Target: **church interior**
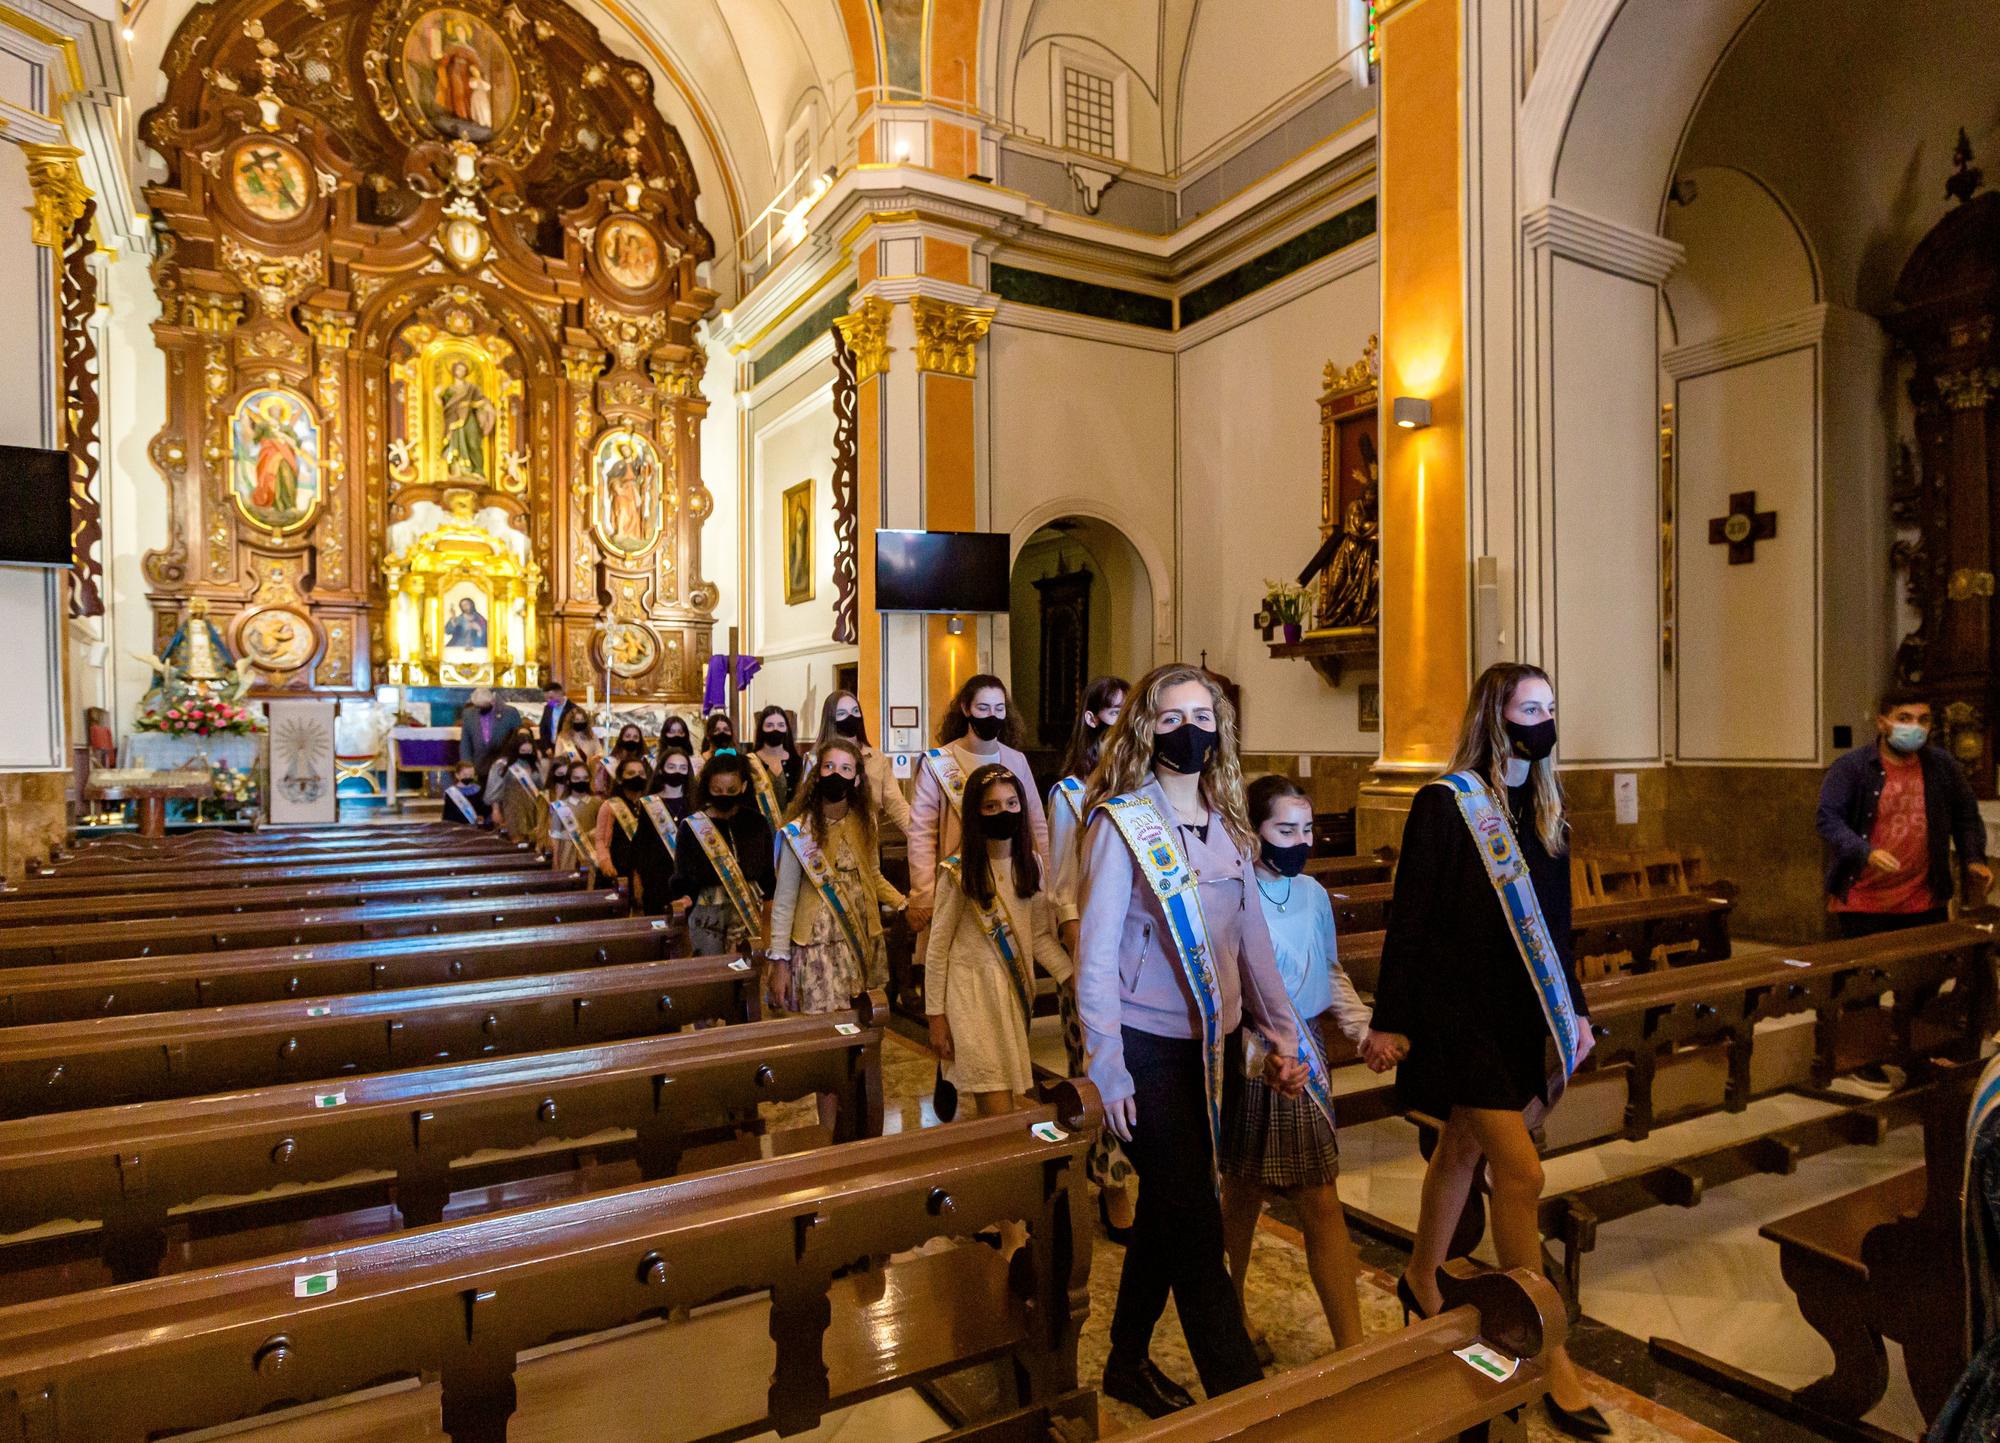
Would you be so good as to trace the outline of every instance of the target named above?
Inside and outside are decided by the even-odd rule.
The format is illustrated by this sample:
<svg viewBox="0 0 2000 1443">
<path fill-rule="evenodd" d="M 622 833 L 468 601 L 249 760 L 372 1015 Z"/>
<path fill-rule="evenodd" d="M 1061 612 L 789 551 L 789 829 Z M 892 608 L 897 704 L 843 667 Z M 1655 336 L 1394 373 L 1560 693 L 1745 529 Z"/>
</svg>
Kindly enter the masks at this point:
<svg viewBox="0 0 2000 1443">
<path fill-rule="evenodd" d="M 0 366 L 0 677 L 0 1006 L 0 1440 L 1081 1442 L 1291 1438 L 1972 1443 L 2000 1427 L 2000 908 L 1985 860 L 2000 844 L 2000 30 L 1988 0 L 5 0 L 0 20 L 0 282 L 24 326 Z M 1443 941 L 1478 922 L 1529 1030 L 1526 1093 L 1502 1089 L 1498 1022 Z"/>
</svg>

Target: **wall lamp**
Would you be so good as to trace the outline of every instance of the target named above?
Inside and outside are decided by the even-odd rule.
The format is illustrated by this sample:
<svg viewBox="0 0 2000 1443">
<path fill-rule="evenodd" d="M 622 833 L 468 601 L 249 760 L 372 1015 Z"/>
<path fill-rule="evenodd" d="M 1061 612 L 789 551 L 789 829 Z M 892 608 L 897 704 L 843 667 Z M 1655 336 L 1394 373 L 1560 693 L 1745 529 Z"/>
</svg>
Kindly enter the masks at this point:
<svg viewBox="0 0 2000 1443">
<path fill-rule="evenodd" d="M 1401 429 L 1420 429 L 1430 427 L 1432 419 L 1431 402 L 1427 399 L 1411 397 L 1396 397 L 1393 402 L 1392 413 L 1394 424 Z"/>
</svg>

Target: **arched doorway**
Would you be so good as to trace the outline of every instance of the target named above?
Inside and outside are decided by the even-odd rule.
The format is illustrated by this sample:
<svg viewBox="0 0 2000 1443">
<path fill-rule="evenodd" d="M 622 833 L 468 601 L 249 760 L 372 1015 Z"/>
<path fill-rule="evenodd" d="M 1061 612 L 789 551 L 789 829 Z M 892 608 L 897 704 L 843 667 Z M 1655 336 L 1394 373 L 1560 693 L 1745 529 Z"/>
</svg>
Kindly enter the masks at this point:
<svg viewBox="0 0 2000 1443">
<path fill-rule="evenodd" d="M 1068 515 L 1049 520 L 1030 533 L 1017 552 L 1011 576 L 1010 655 L 1014 699 L 1031 752 L 1059 753 L 1066 744 L 1083 688 L 1093 676 L 1110 673 L 1135 678 L 1153 664 L 1153 588 L 1146 563 L 1129 538 L 1116 526 L 1095 517 Z"/>
</svg>

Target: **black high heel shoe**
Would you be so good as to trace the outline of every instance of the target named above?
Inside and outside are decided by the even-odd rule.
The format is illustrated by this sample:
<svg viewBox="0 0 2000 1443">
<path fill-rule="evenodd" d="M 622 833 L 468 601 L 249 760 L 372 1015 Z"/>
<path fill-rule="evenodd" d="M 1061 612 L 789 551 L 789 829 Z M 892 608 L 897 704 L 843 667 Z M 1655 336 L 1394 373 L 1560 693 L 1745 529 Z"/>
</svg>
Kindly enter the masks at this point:
<svg viewBox="0 0 2000 1443">
<path fill-rule="evenodd" d="M 1557 1403 L 1552 1394 L 1545 1394 L 1543 1401 L 1547 1416 L 1552 1426 L 1568 1436 L 1586 1440 L 1610 1436 L 1614 1430 L 1594 1405 L 1588 1404 L 1577 1410 L 1567 1410 Z"/>
<path fill-rule="evenodd" d="M 1130 1225 L 1121 1227 L 1112 1223 L 1109 1210 L 1107 1193 L 1101 1189 L 1098 1195 L 1100 1219 L 1105 1236 L 1110 1242 L 1123 1246 L 1129 1246 L 1134 1229 Z"/>
<path fill-rule="evenodd" d="M 1413 1315 L 1419 1320 L 1430 1317 L 1416 1297 L 1406 1274 L 1398 1278 L 1395 1290 L 1396 1295 L 1402 1306 L 1405 1324 L 1409 1325 Z"/>
</svg>

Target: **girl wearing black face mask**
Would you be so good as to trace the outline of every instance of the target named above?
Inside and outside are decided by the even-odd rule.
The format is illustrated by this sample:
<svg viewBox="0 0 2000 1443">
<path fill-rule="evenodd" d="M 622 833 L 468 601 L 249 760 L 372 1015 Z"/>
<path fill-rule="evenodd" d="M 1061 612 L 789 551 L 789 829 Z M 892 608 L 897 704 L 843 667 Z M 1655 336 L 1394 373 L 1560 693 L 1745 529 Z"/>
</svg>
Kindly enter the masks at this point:
<svg viewBox="0 0 2000 1443">
<path fill-rule="evenodd" d="M 783 707 L 772 705 L 759 710 L 755 724 L 755 750 L 750 754 L 762 775 L 752 774 L 758 804 L 775 831 L 780 825 L 803 770 L 803 764 L 793 741 L 789 716 Z"/>
<path fill-rule="evenodd" d="M 542 791 L 537 744 L 533 733 L 524 726 L 516 730 L 497 754 L 488 775 L 482 797 L 498 830 L 518 840 L 525 840 L 546 851 L 547 843 L 547 803 Z"/>
<path fill-rule="evenodd" d="M 1538 1266 L 1540 1254 L 1536 1209 L 1542 1172 L 1530 1131 L 1593 1042 L 1571 954 L 1571 886 L 1562 795 L 1552 754 L 1556 727 L 1553 689 L 1543 670 L 1516 662 L 1491 666 L 1475 683 L 1448 776 L 1418 791 L 1406 826 L 1375 1001 L 1373 1026 L 1409 1046 L 1395 1078 L 1399 1105 L 1446 1120 L 1425 1175 L 1418 1234 L 1398 1292 L 1409 1311 L 1428 1317 L 1441 1307 L 1436 1277 L 1482 1159 L 1491 1169 L 1491 1229 L 1501 1267 Z M 1550 1352 L 1548 1414 L 1558 1430 L 1584 1438 L 1609 1432 L 1564 1350 Z M 1508 910 L 1489 868 L 1490 837 L 1507 841 L 1515 863 Z M 1546 1062 L 1553 1036 L 1558 1063 L 1552 1074 Z"/>
<path fill-rule="evenodd" d="M 863 773 L 878 835 L 889 829 L 907 836 L 911 829 L 910 803 L 895 775 L 891 759 L 871 744 L 866 723 L 858 698 L 851 691 L 839 690 L 830 693 L 824 702 L 816 736 L 819 744 L 838 737 L 858 746 L 863 760 Z"/>
<path fill-rule="evenodd" d="M 1045 867 L 1048 855 L 1048 831 L 1045 813 L 1026 756 L 1018 749 L 1019 735 L 1006 688 L 999 678 L 981 673 L 966 680 L 944 715 L 937 732 L 938 746 L 926 754 L 918 771 L 908 837 L 910 887 L 909 921 L 918 930 L 929 922 L 937 864 L 960 849 L 961 798 L 967 777 L 984 764 L 1006 765 L 1023 788 L 1033 850 Z"/>
<path fill-rule="evenodd" d="M 1269 1046 L 1262 1075 L 1276 1093 L 1297 1098 L 1307 1079 L 1295 1020 L 1254 888 L 1257 836 L 1247 817 L 1232 705 L 1213 676 L 1200 667 L 1176 664 L 1156 668 L 1134 684 L 1086 789 L 1076 990 L 1090 1077 L 1104 1100 L 1106 1125 L 1120 1140 L 1139 1177 L 1138 1205 L 1114 1316 L 1102 1390 L 1155 1416 L 1190 1405 L 1188 1392 L 1149 1360 L 1150 1339 L 1171 1292 L 1204 1387 L 1211 1398 L 1262 1377 L 1227 1270 L 1215 1145 L 1229 1061 L 1222 1041 L 1247 1022 Z"/>
<path fill-rule="evenodd" d="M 598 812 L 595 835 L 596 865 L 603 875 L 625 882 L 638 908 L 646 905 L 645 880 L 638 866 L 640 838 L 648 826 L 642 807 L 647 775 L 642 763 L 629 759 L 620 759 L 615 773 L 613 794 L 605 799 Z M 664 899 L 654 899 L 664 908 Z"/>
<path fill-rule="evenodd" d="M 1032 845 L 1023 799 L 1030 794 L 1004 765 L 990 763 L 973 771 L 964 790 L 968 833 L 960 856 L 939 869 L 936 910 L 926 952 L 925 999 L 933 1046 L 958 1093 L 971 1096 L 981 1117 L 1011 1111 L 1023 1104 L 1033 1079 L 1029 1042 L 1037 964 L 1060 984 L 1068 981 L 1072 962 L 1056 936 L 1054 906 L 1042 886 L 1042 868 Z M 1006 948 L 996 945 L 995 934 L 1004 936 Z"/>
<path fill-rule="evenodd" d="M 701 749 L 704 755 L 711 755 L 720 749 L 735 747 L 734 727 L 726 712 L 717 711 L 708 715 L 704 724 L 704 734 Z"/>
<path fill-rule="evenodd" d="M 904 899 L 881 875 L 867 780 L 858 744 L 837 736 L 821 741 L 812 773 L 796 797 L 780 837 L 776 888 L 773 899 L 768 992 L 775 1005 L 800 1014 L 845 1011 L 856 993 L 886 984 L 887 970 L 882 911 L 900 909 Z M 826 899 L 821 881 L 831 881 L 838 905 Z"/>
<path fill-rule="evenodd" d="M 1250 1072 L 1246 1059 L 1226 1077 L 1222 1136 L 1223 1212 L 1231 1271 L 1240 1300 L 1256 1225 L 1267 1197 L 1278 1193 L 1290 1198 L 1302 1222 L 1309 1269 L 1338 1349 L 1361 1341 L 1355 1259 L 1336 1185 L 1338 1158 L 1334 1126 L 1309 1097 L 1286 1098 Z M 1329 1020 L 1366 1053 L 1370 1016 L 1338 961 L 1333 909 L 1325 888 L 1302 872 L 1312 849 L 1312 810 L 1306 795 L 1289 778 L 1266 774 L 1247 790 L 1248 815 L 1260 842 L 1254 877 L 1282 979 L 1302 1036 L 1316 1040 Z"/>
<path fill-rule="evenodd" d="M 695 782 L 692 811 L 681 821 L 677 836 L 671 897 L 692 899 L 687 921 L 694 955 L 714 955 L 762 944 L 765 935 L 764 912 L 775 886 L 774 839 L 750 795 L 750 760 L 733 751 L 720 751 L 705 761 Z M 729 871 L 742 887 L 727 885 L 719 868 Z"/>
</svg>

